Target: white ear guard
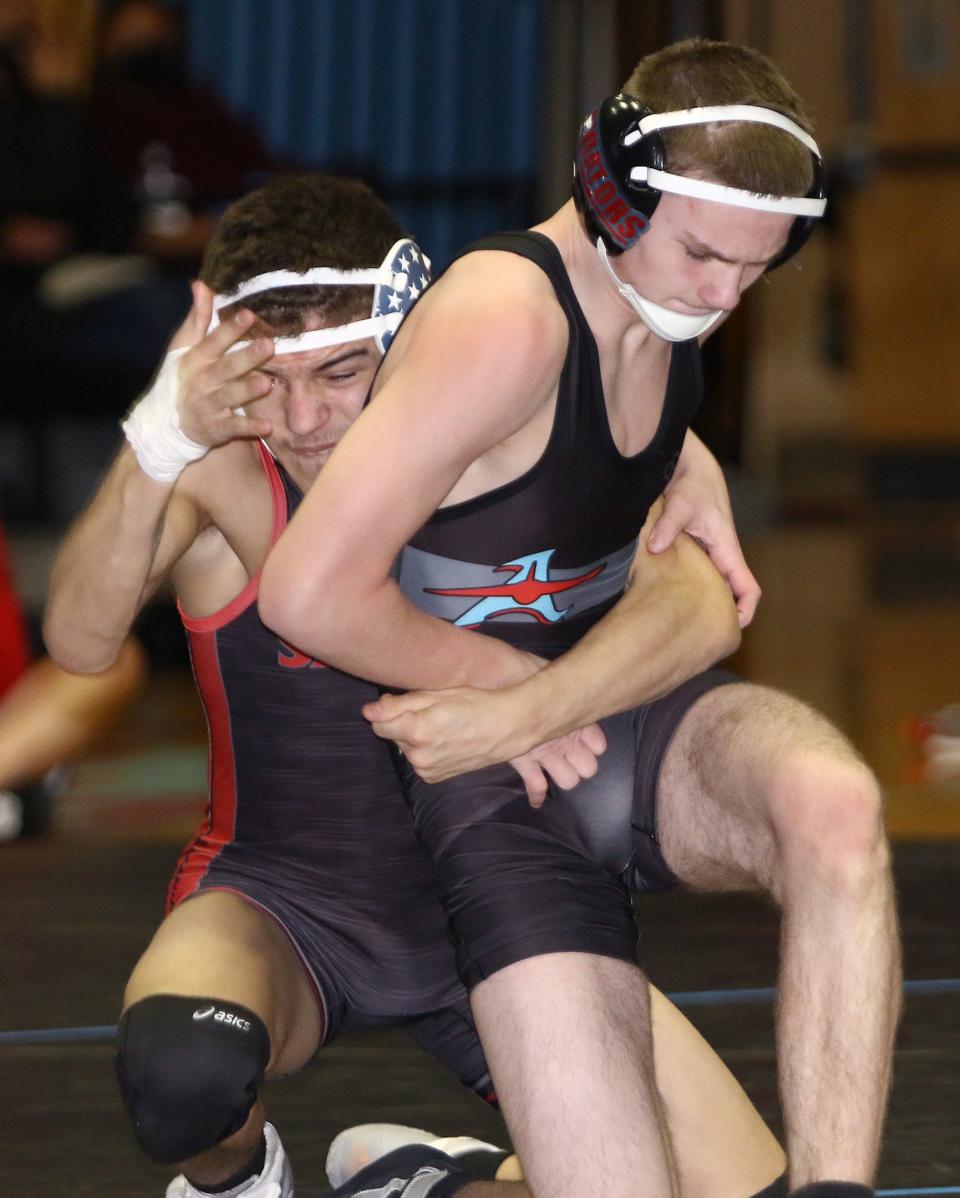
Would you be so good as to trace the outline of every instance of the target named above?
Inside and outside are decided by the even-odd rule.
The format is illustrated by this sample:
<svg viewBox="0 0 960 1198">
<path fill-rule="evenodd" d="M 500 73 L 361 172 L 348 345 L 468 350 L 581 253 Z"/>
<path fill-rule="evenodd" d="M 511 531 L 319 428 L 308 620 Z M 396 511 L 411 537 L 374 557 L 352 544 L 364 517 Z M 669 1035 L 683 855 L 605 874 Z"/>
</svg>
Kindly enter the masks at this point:
<svg viewBox="0 0 960 1198">
<path fill-rule="evenodd" d="M 392 245 L 379 268 L 347 270 L 325 267 L 314 268 L 303 273 L 281 270 L 264 273 L 242 283 L 230 293 L 215 296 L 209 332 L 219 325 L 219 313 L 223 308 L 277 288 L 302 285 L 319 286 L 373 286 L 374 292 L 370 317 L 335 327 L 303 332 L 296 337 L 274 338 L 276 356 L 296 353 L 373 337 L 381 353 L 385 353 L 404 316 L 430 282 L 430 261 L 410 238 L 404 238 Z"/>
</svg>

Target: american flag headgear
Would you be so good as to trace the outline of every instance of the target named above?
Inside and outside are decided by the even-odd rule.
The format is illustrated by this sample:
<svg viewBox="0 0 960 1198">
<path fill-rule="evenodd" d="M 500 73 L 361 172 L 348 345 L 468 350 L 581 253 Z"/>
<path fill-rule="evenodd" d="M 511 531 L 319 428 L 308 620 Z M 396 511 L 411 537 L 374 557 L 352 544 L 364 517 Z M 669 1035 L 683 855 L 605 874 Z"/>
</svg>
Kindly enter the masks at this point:
<svg viewBox="0 0 960 1198">
<path fill-rule="evenodd" d="M 219 324 L 219 310 L 275 288 L 302 285 L 339 285 L 374 286 L 374 294 L 370 317 L 338 326 L 304 332 L 296 336 L 274 338 L 276 356 L 335 345 L 370 337 L 374 338 L 381 353 L 385 353 L 404 316 L 430 282 L 430 261 L 411 238 L 403 238 L 393 245 L 378 268 L 347 270 L 325 267 L 314 268 L 303 273 L 281 270 L 264 273 L 244 282 L 227 294 L 215 296 L 209 332 Z"/>
</svg>

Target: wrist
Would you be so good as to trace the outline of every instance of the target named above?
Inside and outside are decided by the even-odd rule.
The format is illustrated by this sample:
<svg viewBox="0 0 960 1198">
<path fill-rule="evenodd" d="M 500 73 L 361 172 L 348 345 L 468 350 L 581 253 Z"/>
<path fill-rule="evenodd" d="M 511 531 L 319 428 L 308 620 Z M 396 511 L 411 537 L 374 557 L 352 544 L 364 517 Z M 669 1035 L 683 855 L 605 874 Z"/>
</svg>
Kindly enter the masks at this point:
<svg viewBox="0 0 960 1198">
<path fill-rule="evenodd" d="M 523 680 L 503 690 L 501 695 L 504 706 L 503 714 L 504 724 L 510 728 L 514 747 L 511 757 L 521 754 L 561 735 L 576 725 L 563 725 L 563 712 L 557 710 L 557 692 L 552 676 L 546 669 L 548 663 L 536 658 L 538 669 Z"/>
<path fill-rule="evenodd" d="M 143 472 L 158 482 L 174 483 L 186 466 L 204 456 L 210 447 L 192 441 L 181 429 L 177 403 L 179 362 L 186 350 L 181 348 L 168 354 L 149 390 L 137 400 L 121 426 Z"/>
</svg>

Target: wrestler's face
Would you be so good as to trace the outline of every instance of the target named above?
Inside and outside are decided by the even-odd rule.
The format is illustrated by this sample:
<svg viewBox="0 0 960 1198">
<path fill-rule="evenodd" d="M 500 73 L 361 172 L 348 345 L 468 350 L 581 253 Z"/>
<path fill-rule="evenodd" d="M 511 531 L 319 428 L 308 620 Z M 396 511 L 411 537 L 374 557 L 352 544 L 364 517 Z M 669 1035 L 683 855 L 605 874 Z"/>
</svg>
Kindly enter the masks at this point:
<svg viewBox="0 0 960 1198">
<path fill-rule="evenodd" d="M 373 380 L 380 356 L 374 341 L 366 339 L 272 358 L 259 372 L 271 381 L 271 391 L 249 408 L 250 414 L 269 419 L 274 427 L 265 441 L 297 485 L 305 492 L 316 478 L 338 442 L 361 411 Z"/>
<path fill-rule="evenodd" d="M 700 315 L 719 309 L 729 311 L 735 308 L 745 290 L 760 277 L 767 265 L 783 249 L 793 220 L 793 216 L 740 208 L 718 202 L 663 193 L 646 234 L 615 262 L 617 273 L 644 297 L 677 312 Z"/>
</svg>

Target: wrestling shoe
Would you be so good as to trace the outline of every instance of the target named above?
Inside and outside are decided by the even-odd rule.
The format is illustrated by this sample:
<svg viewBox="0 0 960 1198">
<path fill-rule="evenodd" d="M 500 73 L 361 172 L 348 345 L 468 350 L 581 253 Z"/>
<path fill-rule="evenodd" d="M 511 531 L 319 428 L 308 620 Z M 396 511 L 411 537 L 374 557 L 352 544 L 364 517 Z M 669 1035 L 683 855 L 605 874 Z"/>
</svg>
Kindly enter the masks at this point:
<svg viewBox="0 0 960 1198">
<path fill-rule="evenodd" d="M 412 1143 L 392 1151 L 372 1162 L 330 1193 L 328 1198 L 455 1198 L 466 1186 L 483 1177 L 458 1166 L 452 1157 L 421 1143 Z"/>
<path fill-rule="evenodd" d="M 294 1198 L 294 1188 L 291 1168 L 278 1134 L 271 1124 L 267 1123 L 263 1126 L 266 1143 L 266 1155 L 262 1171 L 237 1187 L 217 1196 L 217 1198 Z M 167 1187 L 165 1198 L 210 1198 L 206 1192 L 195 1187 L 181 1173 Z"/>
<path fill-rule="evenodd" d="M 335 1188 L 342 1186 L 367 1166 L 399 1148 L 416 1144 L 431 1148 L 453 1158 L 477 1152 L 490 1152 L 502 1158 L 507 1154 L 496 1146 L 467 1136 L 439 1137 L 422 1129 L 387 1123 L 369 1123 L 349 1128 L 338 1134 L 330 1146 L 326 1161 L 326 1173 L 331 1186 Z"/>
</svg>

